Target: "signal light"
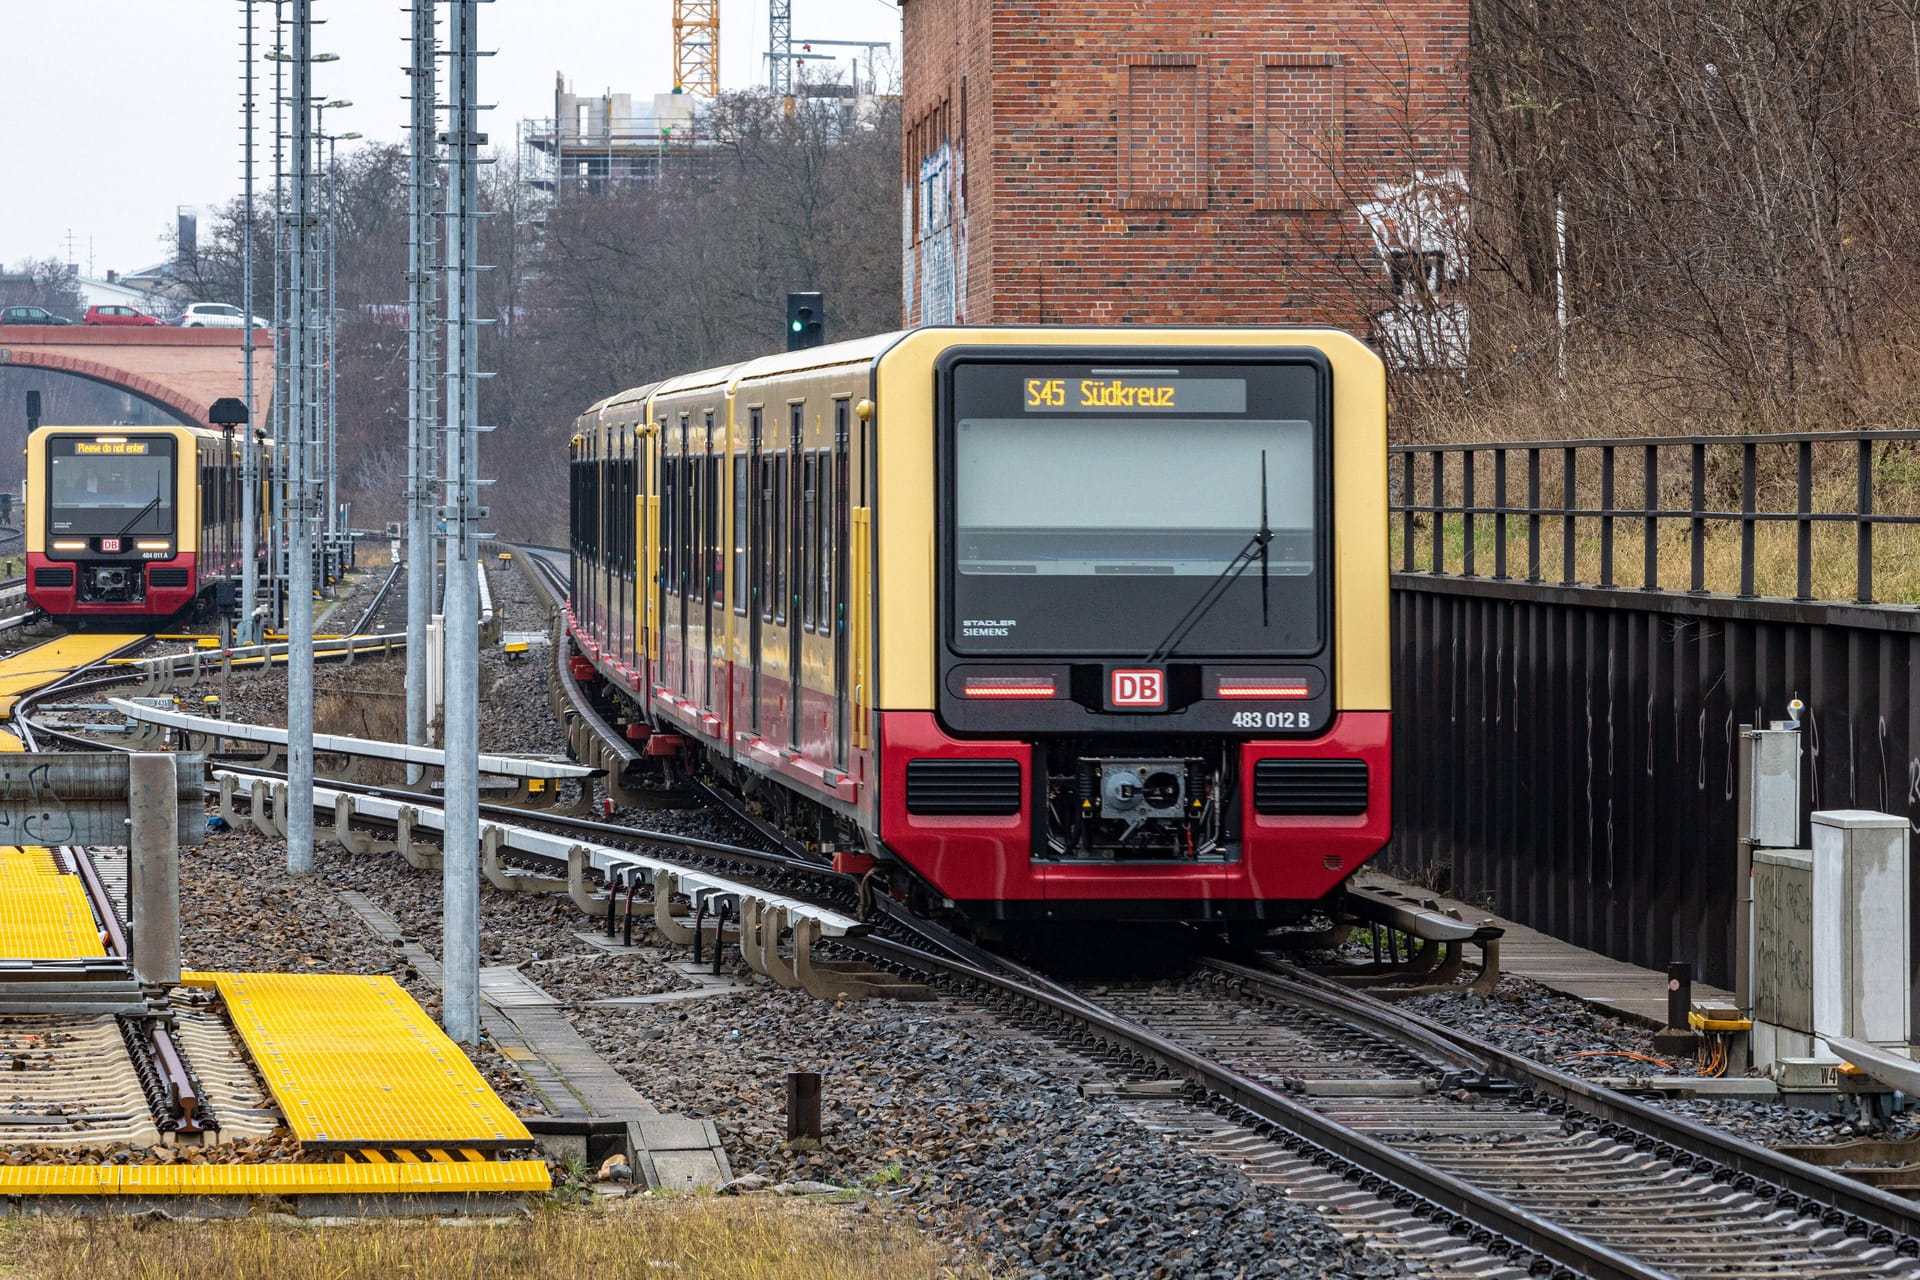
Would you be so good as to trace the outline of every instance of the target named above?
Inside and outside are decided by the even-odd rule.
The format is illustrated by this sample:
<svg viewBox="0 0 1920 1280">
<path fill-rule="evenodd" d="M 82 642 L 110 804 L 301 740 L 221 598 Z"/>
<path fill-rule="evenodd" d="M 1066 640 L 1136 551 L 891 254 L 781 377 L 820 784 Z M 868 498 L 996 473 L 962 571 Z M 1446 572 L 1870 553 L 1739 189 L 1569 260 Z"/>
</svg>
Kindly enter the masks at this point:
<svg viewBox="0 0 1920 1280">
<path fill-rule="evenodd" d="M 822 293 L 817 291 L 787 293 L 787 350 L 794 351 L 823 345 L 825 313 Z"/>
</svg>

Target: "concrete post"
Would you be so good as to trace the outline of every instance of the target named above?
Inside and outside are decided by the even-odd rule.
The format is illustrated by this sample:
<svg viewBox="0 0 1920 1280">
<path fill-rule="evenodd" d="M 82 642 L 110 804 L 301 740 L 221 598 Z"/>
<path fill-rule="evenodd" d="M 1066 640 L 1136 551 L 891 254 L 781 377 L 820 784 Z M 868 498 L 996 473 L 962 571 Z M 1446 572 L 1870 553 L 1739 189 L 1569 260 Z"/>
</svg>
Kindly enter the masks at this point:
<svg viewBox="0 0 1920 1280">
<path fill-rule="evenodd" d="M 791 1071 L 786 1075 L 787 1123 L 787 1137 L 789 1141 L 804 1140 L 818 1141 L 821 1136 L 822 1077 L 819 1072 Z"/>
<path fill-rule="evenodd" d="M 293 0 L 292 103 L 291 240 L 289 354 L 290 435 L 287 510 L 290 535 L 288 689 L 287 701 L 289 797 L 287 863 L 290 874 L 311 875 L 314 864 L 313 773 L 313 588 L 310 461 L 313 415 L 311 340 L 312 208 L 309 177 L 312 167 L 311 0 Z"/>
<path fill-rule="evenodd" d="M 433 532 L 435 379 L 433 317 L 436 292 L 432 265 L 435 157 L 435 0 L 414 0 L 412 7 L 409 150 L 409 386 L 406 555 L 407 575 L 407 741 L 413 745 L 429 745 L 428 728 L 432 715 L 427 697 L 429 662 L 427 638 L 436 560 Z M 417 766 L 408 766 L 408 785 L 417 785 L 423 775 Z"/>
<path fill-rule="evenodd" d="M 129 758 L 130 868 L 129 903 L 132 915 L 131 946 L 134 975 L 145 984 L 177 984 L 180 979 L 179 851 L 179 777 L 175 757 L 168 753 L 135 753 Z"/>
<path fill-rule="evenodd" d="M 239 642 L 253 644 L 257 638 L 253 612 L 257 605 L 259 532 L 257 525 L 258 494 L 254 370 L 254 293 L 253 236 L 254 216 L 254 34 L 255 0 L 246 0 L 244 5 L 243 190 L 244 228 L 242 260 L 243 360 L 243 396 L 248 418 L 243 427 L 241 466 L 242 512 L 242 571 Z"/>
<path fill-rule="evenodd" d="M 274 0 L 274 38 L 271 47 L 274 57 L 274 171 L 273 222 L 275 238 L 273 306 L 275 391 L 272 397 L 271 436 L 274 447 L 268 466 L 269 521 L 266 541 L 268 552 L 267 569 L 271 606 L 265 618 L 266 627 L 283 628 L 285 521 L 284 473 L 288 442 L 290 374 L 288 368 L 288 300 L 289 276 L 287 256 L 290 251 L 285 216 L 285 47 L 284 38 L 286 0 Z"/>
<path fill-rule="evenodd" d="M 449 184 L 445 219 L 447 310 L 447 461 L 444 512 L 446 521 L 445 694 L 444 991 L 443 1028 L 453 1040 L 473 1044 L 479 1037 L 478 950 L 478 776 L 477 687 L 478 673 L 477 526 L 484 513 L 478 502 L 477 332 L 476 313 L 479 130 L 476 91 L 478 0 L 451 0 L 450 102 L 447 126 Z"/>
</svg>

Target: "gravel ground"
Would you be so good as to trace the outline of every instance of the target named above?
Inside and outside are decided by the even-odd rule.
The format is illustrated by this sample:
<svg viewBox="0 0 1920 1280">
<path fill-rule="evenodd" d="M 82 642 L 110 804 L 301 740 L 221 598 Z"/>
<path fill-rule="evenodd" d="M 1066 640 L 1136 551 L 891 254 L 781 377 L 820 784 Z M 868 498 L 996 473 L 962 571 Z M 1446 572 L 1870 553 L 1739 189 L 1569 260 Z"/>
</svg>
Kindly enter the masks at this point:
<svg viewBox="0 0 1920 1280">
<path fill-rule="evenodd" d="M 637 952 L 611 957 L 575 936 L 598 927 L 564 898 L 500 893 L 482 884 L 482 963 L 515 965 L 557 999 L 589 1041 L 659 1107 L 715 1119 L 737 1173 L 871 1188 L 910 1207 L 921 1222 L 961 1253 L 985 1252 L 1005 1274 L 1044 1276 L 1385 1276 L 1403 1274 L 1392 1260 L 1341 1240 L 1313 1213 L 1170 1141 L 1149 1134 L 1106 1104 L 1079 1096 L 1080 1080 L 1107 1078 L 1101 1069 L 1039 1037 L 1008 1029 L 982 1013 L 947 1003 L 820 1002 L 756 981 L 750 990 L 650 1006 L 605 1006 L 595 1000 L 680 989 L 693 984 L 670 967 L 685 955 L 660 946 L 649 924 L 636 922 Z M 431 1010 L 438 995 L 323 889 L 351 887 L 365 893 L 433 954 L 440 948 L 440 876 L 416 871 L 393 855 L 358 859 L 326 845 L 316 851 L 316 879 L 296 882 L 285 874 L 283 849 L 245 830 L 216 837 L 192 853 L 182 876 L 195 905 L 186 948 L 191 964 L 390 972 Z M 483 657 L 482 749 L 564 750 L 548 709 L 545 653 L 528 660 Z M 791 1151 L 784 1142 L 784 1073 L 802 1067 L 827 1073 L 824 1143 L 816 1150 Z M 391 699 L 405 677 L 397 659 L 320 669 L 315 687 L 363 708 Z M 283 674 L 234 679 L 228 713 L 281 721 Z M 695 809 L 648 809 L 634 821 L 724 840 L 744 836 L 726 816 Z M 494 574 L 494 596 L 511 629 L 538 626 L 535 599 L 517 571 Z M 524 1109 L 533 1101 L 485 1047 L 474 1058 L 512 1104 Z"/>
<path fill-rule="evenodd" d="M 1401 1009 L 1583 1077 L 1697 1075 L 1693 1061 L 1657 1054 L 1650 1029 L 1609 1015 L 1571 997 L 1559 995 L 1529 979 L 1504 975 L 1491 999 L 1484 1001 L 1463 991 L 1409 997 L 1396 1002 Z M 1640 1096 L 1677 1113 L 1762 1145 L 1824 1144 L 1851 1140 L 1866 1130 L 1840 1116 L 1775 1102 L 1705 1099 L 1675 1099 L 1649 1094 Z M 1880 1135 L 1896 1141 L 1920 1137 L 1920 1124 L 1900 1117 Z"/>
<path fill-rule="evenodd" d="M 1081 1082 L 1109 1078 L 1103 1067 L 961 1003 L 820 1002 L 756 981 L 750 990 L 661 1004 L 608 1007 L 597 1000 L 689 987 L 647 924 L 635 929 L 636 953 L 611 957 L 576 937 L 597 927 L 561 896 L 512 895 L 481 886 L 482 964 L 514 965 L 558 1000 L 586 1039 L 659 1108 L 714 1119 L 738 1174 L 870 1188 L 898 1200 L 957 1251 L 983 1250 L 998 1269 L 1015 1276 L 1381 1276 L 1403 1274 L 1393 1260 L 1341 1240 L 1314 1214 L 1081 1095 Z M 324 890 L 354 888 L 366 894 L 432 953 L 440 952 L 440 879 L 389 855 L 359 859 L 327 845 L 316 851 L 316 879 L 295 881 L 284 872 L 284 849 L 244 830 L 216 837 L 191 853 L 182 874 L 191 905 L 186 957 L 192 965 L 391 973 L 432 1011 L 439 995 Z M 1582 1053 L 1650 1053 L 1646 1033 L 1508 980 L 1492 1005 L 1453 995 L 1418 998 L 1407 1007 L 1552 1060 Z M 482 656 L 482 749 L 560 753 L 565 746 L 547 707 L 551 651 L 538 650 L 527 660 Z M 321 705 L 367 724 L 328 724 L 339 731 L 370 733 L 403 701 L 403 659 L 321 667 L 315 681 Z M 795 1151 L 784 1140 L 784 1075 L 794 1069 L 825 1074 L 824 1143 Z M 227 714 L 282 723 L 284 673 L 234 677 Z M 633 812 L 632 822 L 733 841 L 744 835 L 728 817 L 692 808 Z M 535 629 L 544 615 L 519 572 L 493 574 L 494 598 L 510 629 Z M 484 1045 L 473 1058 L 512 1106 L 537 1106 L 503 1060 Z M 1618 1056 L 1572 1057 L 1566 1065 L 1593 1075 L 1656 1069 Z M 1680 1103 L 1730 1127 L 1763 1110 L 1738 1104 Z M 1800 1129 L 1833 1132 L 1825 1117 L 1811 1117 Z"/>
<path fill-rule="evenodd" d="M 950 1003 L 823 1002 L 758 986 L 752 992 L 666 1006 L 575 1010 L 572 1021 L 598 1050 L 662 1107 L 714 1118 L 739 1174 L 894 1187 L 929 1229 L 985 1247 L 1011 1274 L 1057 1276 L 1369 1276 L 1402 1274 L 1390 1260 L 1339 1241 L 1317 1216 L 1170 1141 L 1155 1137 L 1078 1091 L 1082 1080 L 1107 1078 L 1101 1070 L 1047 1042 Z M 784 1141 L 784 1076 L 788 1070 L 819 1070 L 825 1075 L 821 1149 L 793 1152 Z"/>
</svg>

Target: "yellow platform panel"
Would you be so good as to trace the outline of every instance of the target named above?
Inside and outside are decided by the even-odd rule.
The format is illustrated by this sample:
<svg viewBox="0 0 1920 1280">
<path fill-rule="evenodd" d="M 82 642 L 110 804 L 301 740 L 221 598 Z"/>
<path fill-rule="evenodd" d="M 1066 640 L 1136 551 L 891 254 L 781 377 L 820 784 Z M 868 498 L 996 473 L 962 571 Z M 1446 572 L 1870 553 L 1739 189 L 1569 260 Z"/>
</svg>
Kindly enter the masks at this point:
<svg viewBox="0 0 1920 1280">
<path fill-rule="evenodd" d="M 142 638 L 132 634 L 101 634 L 82 633 L 64 636 L 0 659 L 0 719 L 10 718 L 17 699 L 79 668 L 102 659 Z"/>
<path fill-rule="evenodd" d="M 0 1195 L 189 1195 L 408 1194 L 539 1193 L 552 1189 L 544 1161 L 524 1160 L 473 1164 L 414 1166 L 411 1172 L 399 1165 L 279 1163 L 202 1165 L 81 1165 L 0 1167 Z"/>
<path fill-rule="evenodd" d="M 4 730 L 0 730 L 0 753 L 23 753 L 25 749 L 24 743 L 14 734 Z"/>
<path fill-rule="evenodd" d="M 65 871 L 49 849 L 0 847 L 0 958 L 36 960 L 68 959 L 105 956 L 98 928 L 80 878 Z"/>
<path fill-rule="evenodd" d="M 293 1132 L 304 1145 L 450 1147 L 532 1143 L 528 1130 L 486 1083 L 462 1052 L 393 979 L 382 975 L 188 973 L 183 980 L 220 991 L 233 1022 Z"/>
</svg>

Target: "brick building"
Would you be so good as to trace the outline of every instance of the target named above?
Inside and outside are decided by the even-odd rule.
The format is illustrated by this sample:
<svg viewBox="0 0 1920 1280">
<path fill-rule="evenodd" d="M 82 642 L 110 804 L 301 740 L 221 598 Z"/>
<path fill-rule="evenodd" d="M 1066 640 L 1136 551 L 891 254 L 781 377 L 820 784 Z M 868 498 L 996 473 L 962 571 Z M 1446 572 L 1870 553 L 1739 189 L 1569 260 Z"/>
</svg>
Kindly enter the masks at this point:
<svg viewBox="0 0 1920 1280">
<path fill-rule="evenodd" d="M 907 323 L 1320 322 L 1383 335 L 1454 309 L 1466 162 L 1466 0 L 1301 3 L 1286 0 L 904 0 L 904 318 Z M 1424 362 L 1453 363 L 1444 351 Z"/>
</svg>

